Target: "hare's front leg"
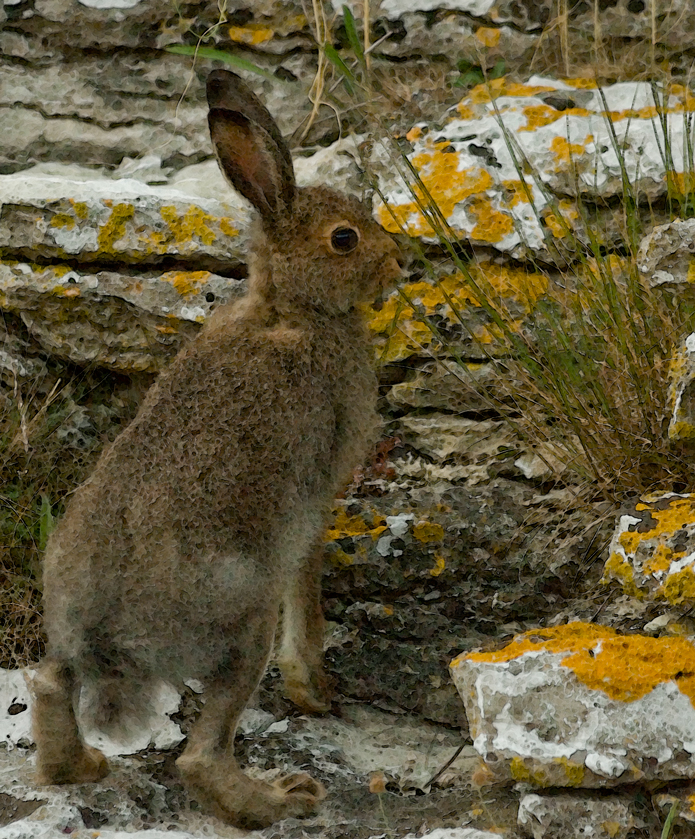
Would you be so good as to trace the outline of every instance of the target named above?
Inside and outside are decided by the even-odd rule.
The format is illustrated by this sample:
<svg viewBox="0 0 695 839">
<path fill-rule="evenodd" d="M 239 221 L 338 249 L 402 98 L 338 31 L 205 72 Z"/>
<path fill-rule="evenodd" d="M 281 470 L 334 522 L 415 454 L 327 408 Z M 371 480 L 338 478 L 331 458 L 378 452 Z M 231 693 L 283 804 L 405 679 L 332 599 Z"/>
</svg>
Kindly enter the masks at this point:
<svg viewBox="0 0 695 839">
<path fill-rule="evenodd" d="M 277 663 L 282 673 L 287 697 L 301 710 L 312 713 L 324 713 L 330 710 L 327 683 L 323 666 L 323 649 L 324 621 L 321 597 L 321 583 L 324 552 L 323 540 L 319 540 L 287 583 L 283 598 L 282 635 Z"/>
<path fill-rule="evenodd" d="M 247 777 L 240 769 L 234 756 L 234 737 L 239 717 L 262 676 L 270 651 L 277 622 L 277 612 L 247 616 L 237 629 L 229 660 L 220 669 L 218 678 L 206 687 L 206 699 L 201 716 L 191 731 L 186 748 L 176 764 L 192 794 L 211 813 L 224 821 L 246 828 L 263 827 L 285 818 L 308 816 L 326 794 L 323 786 L 305 774 L 290 776 L 278 780 L 272 785 Z"/>
<path fill-rule="evenodd" d="M 61 784 L 94 782 L 103 778 L 109 771 L 108 763 L 100 752 L 84 744 L 79 735 L 73 704 L 77 695 L 72 671 L 67 663 L 56 659 L 47 658 L 40 664 L 31 684 L 34 699 L 32 724 L 34 737 L 37 747 L 37 782 L 43 784 Z"/>
</svg>

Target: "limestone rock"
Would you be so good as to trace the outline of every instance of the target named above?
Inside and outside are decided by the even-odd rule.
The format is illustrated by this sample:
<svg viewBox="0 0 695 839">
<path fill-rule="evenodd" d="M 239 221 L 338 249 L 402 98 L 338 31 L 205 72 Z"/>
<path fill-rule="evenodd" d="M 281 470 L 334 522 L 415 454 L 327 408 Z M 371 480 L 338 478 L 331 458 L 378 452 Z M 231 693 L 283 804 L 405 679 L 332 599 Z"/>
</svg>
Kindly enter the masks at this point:
<svg viewBox="0 0 695 839">
<path fill-rule="evenodd" d="M 636 635 L 620 635 L 606 627 L 576 622 L 555 628 L 531 630 L 496 652 L 463 654 L 451 662 L 451 672 L 466 709 L 474 745 L 485 762 L 485 771 L 491 780 L 526 782 L 539 787 L 603 787 L 640 781 L 695 778 L 695 682 L 691 674 L 695 669 L 695 644 L 684 638 L 652 638 Z"/>
<path fill-rule="evenodd" d="M 668 394 L 668 410 L 671 416 L 668 431 L 669 440 L 691 440 L 695 438 L 695 333 L 688 335 L 675 352 L 671 360 L 669 389 Z"/>
<path fill-rule="evenodd" d="M 525 834 L 537 839 L 585 839 L 588 835 L 594 839 L 625 839 L 635 825 L 626 797 L 605 797 L 562 794 L 554 796 L 527 794 L 520 801 L 518 821 Z"/>
<path fill-rule="evenodd" d="M 243 261 L 247 242 L 248 211 L 231 189 L 226 190 L 222 199 L 205 198 L 167 186 L 151 186 L 140 181 L 102 178 L 67 180 L 60 177 L 24 172 L 17 175 L 0 176 L 0 206 L 3 212 L 0 227 L 0 248 L 30 257 L 87 262 L 102 261 L 155 264 L 165 258 L 214 260 L 228 266 L 238 265 Z"/>
<path fill-rule="evenodd" d="M 682 173 L 694 127 L 686 114 L 694 108 L 692 98 L 682 86 L 675 86 L 656 95 L 647 83 L 619 83 L 598 91 L 592 83 L 578 80 L 573 84 L 535 76 L 522 86 L 502 78 L 474 88 L 449 114 L 441 127 L 417 125 L 407 134 L 413 150 L 407 156 L 442 213 L 452 235 L 522 258 L 530 253 L 550 256 L 549 243 L 554 237 L 562 241 L 580 216 L 571 201 L 560 202 L 560 196 L 584 194 L 606 198 L 622 193 L 622 166 L 637 191 L 653 198 L 665 194 L 667 186 L 663 131 L 659 112 L 667 125 L 676 173 Z M 380 207 L 377 213 L 384 227 L 395 232 L 402 226 L 409 234 L 437 242 L 437 235 L 417 206 L 416 196 L 400 177 L 385 176 L 381 187 L 390 208 Z M 547 189 L 559 195 L 555 208 L 549 203 Z M 530 166 L 532 174 L 520 176 Z"/>
<path fill-rule="evenodd" d="M 666 287 L 680 294 L 686 293 L 695 271 L 695 219 L 684 219 L 657 226 L 641 242 L 637 258 L 640 271 L 653 287 Z"/>
<path fill-rule="evenodd" d="M 648 496 L 636 504 L 633 511 L 620 517 L 612 539 L 603 578 L 619 580 L 626 594 L 639 598 L 650 595 L 667 604 L 680 606 L 695 601 L 695 548 L 692 543 L 695 533 L 695 495 L 669 493 L 662 495 Z"/>
</svg>

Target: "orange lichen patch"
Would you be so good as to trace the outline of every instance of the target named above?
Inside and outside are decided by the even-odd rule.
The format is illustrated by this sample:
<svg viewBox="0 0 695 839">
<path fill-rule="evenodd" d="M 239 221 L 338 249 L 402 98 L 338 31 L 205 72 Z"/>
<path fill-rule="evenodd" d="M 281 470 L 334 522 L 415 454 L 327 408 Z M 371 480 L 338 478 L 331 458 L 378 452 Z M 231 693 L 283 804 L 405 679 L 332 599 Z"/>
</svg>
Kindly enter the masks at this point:
<svg viewBox="0 0 695 839">
<path fill-rule="evenodd" d="M 81 292 L 78 286 L 74 285 L 70 285 L 66 287 L 64 286 L 55 286 L 53 290 L 54 293 L 63 297 L 67 297 L 69 298 L 81 296 Z"/>
<path fill-rule="evenodd" d="M 208 282 L 211 276 L 210 272 L 206 271 L 190 272 L 192 271 L 171 271 L 161 275 L 162 280 L 171 284 L 175 288 L 177 292 L 183 296 L 189 296 L 200 292 L 200 287 Z"/>
<path fill-rule="evenodd" d="M 486 47 L 494 47 L 499 43 L 501 35 L 501 29 L 489 27 L 480 27 L 475 31 L 475 36 L 482 45 Z"/>
<path fill-rule="evenodd" d="M 604 574 L 602 580 L 605 584 L 612 578 L 618 581 L 627 595 L 634 597 L 642 600 L 646 592 L 637 585 L 635 578 L 634 570 L 630 564 L 621 553 L 616 551 L 611 554 L 604 567 Z"/>
<path fill-rule="evenodd" d="M 468 100 L 474 104 L 486 103 L 501 96 L 530 97 L 545 92 L 553 92 L 557 89 L 554 87 L 541 85 L 535 86 L 509 82 L 506 76 L 475 86 L 468 94 Z"/>
<path fill-rule="evenodd" d="M 560 136 L 553 138 L 550 144 L 550 150 L 553 152 L 558 163 L 568 163 L 585 153 L 587 145 L 593 141 L 593 135 L 588 135 L 583 143 L 571 143 L 566 139 Z"/>
<path fill-rule="evenodd" d="M 416 125 L 412 128 L 406 133 L 406 139 L 410 142 L 414 142 L 419 139 L 422 135 L 423 131 L 421 126 Z"/>
<path fill-rule="evenodd" d="M 686 555 L 685 551 L 676 552 L 664 544 L 659 544 L 650 558 L 644 562 L 642 570 L 646 574 L 656 574 L 668 571 L 672 562 Z"/>
<path fill-rule="evenodd" d="M 52 216 L 49 226 L 53 227 L 71 229 L 75 226 L 75 220 L 73 216 L 65 213 L 57 213 Z"/>
<path fill-rule="evenodd" d="M 461 119 L 476 119 L 476 114 L 473 108 L 470 107 L 470 105 L 466 104 L 466 100 L 462 100 L 456 107 L 458 114 Z"/>
<path fill-rule="evenodd" d="M 688 195 L 695 192 L 695 173 L 691 172 L 675 172 L 669 171 L 667 174 L 668 179 L 671 183 L 673 189 L 682 195 Z"/>
<path fill-rule="evenodd" d="M 623 537 L 634 536 L 639 541 L 645 538 L 651 539 L 659 536 L 672 534 L 684 526 L 692 523 L 695 519 L 695 496 L 682 497 L 675 496 L 667 500 L 667 505 L 665 509 L 656 509 L 653 504 L 641 502 L 636 505 L 637 512 L 648 511 L 655 524 L 651 529 L 643 533 L 624 533 L 620 540 L 624 547 Z"/>
<path fill-rule="evenodd" d="M 574 672 L 579 681 L 591 690 L 600 690 L 615 701 L 633 702 L 647 695 L 659 684 L 671 681 L 695 704 L 695 645 L 685 638 L 654 638 L 636 635 L 620 635 L 612 628 L 581 622 L 574 622 L 563 626 L 534 630 L 516 636 L 510 644 L 498 651 L 486 653 L 473 653 L 460 656 L 452 662 L 452 668 L 466 661 L 497 663 L 512 661 L 529 652 L 542 652 L 566 654 L 560 663 Z"/>
<path fill-rule="evenodd" d="M 384 517 L 377 515 L 375 516 L 371 525 L 364 521 L 363 517 L 357 516 L 349 516 L 343 508 L 339 508 L 332 525 L 328 530 L 326 534 L 326 541 L 334 541 L 338 539 L 370 534 L 375 541 L 387 528 Z"/>
<path fill-rule="evenodd" d="M 413 535 L 419 542 L 426 543 L 437 541 L 442 541 L 445 533 L 443 527 L 437 523 L 425 521 L 421 521 L 413 526 Z"/>
<path fill-rule="evenodd" d="M 512 208 L 516 206 L 520 203 L 530 203 L 530 198 L 531 194 L 529 185 L 521 180 L 503 180 L 501 185 L 505 189 L 500 197 L 501 203 L 508 208 Z"/>
<path fill-rule="evenodd" d="M 446 567 L 446 562 L 443 556 L 439 554 L 435 554 L 435 564 L 429 571 L 430 575 L 435 577 L 440 575 L 444 571 Z"/>
<path fill-rule="evenodd" d="M 673 605 L 681 605 L 695 600 L 695 572 L 690 565 L 677 572 L 670 574 L 659 589 L 657 593 Z"/>
<path fill-rule="evenodd" d="M 370 329 L 375 333 L 386 337 L 386 344 L 377 344 L 378 358 L 384 363 L 402 359 L 432 344 L 435 338 L 433 331 L 423 319 L 434 314 L 444 317 L 452 323 L 459 324 L 462 312 L 481 306 L 480 298 L 490 299 L 503 315 L 509 300 L 528 314 L 532 310 L 537 299 L 548 290 L 548 278 L 542 275 L 483 261 L 470 269 L 471 282 L 461 274 L 444 275 L 433 283 L 423 281 L 404 285 L 398 293 L 393 293 L 378 310 L 368 306 L 363 307 Z M 492 332 L 486 327 L 477 325 L 472 327 L 474 335 L 486 343 L 503 337 L 499 330 Z M 513 329 L 521 324 L 510 315 L 508 320 Z"/>
<path fill-rule="evenodd" d="M 595 79 L 579 78 L 567 78 L 562 80 L 567 85 L 576 89 L 595 89 L 597 86 Z"/>
<path fill-rule="evenodd" d="M 575 203 L 568 199 L 561 199 L 557 204 L 558 213 L 551 211 L 541 214 L 548 228 L 556 239 L 561 239 L 571 235 L 574 229 L 574 223 L 581 217 Z"/>
<path fill-rule="evenodd" d="M 485 169 L 475 167 L 459 171 L 459 158 L 457 154 L 443 153 L 447 143 L 433 145 L 413 156 L 412 163 L 419 175 L 422 185 L 414 184 L 413 188 L 415 200 L 387 208 L 383 205 L 379 207 L 377 213 L 379 221 L 387 231 L 394 233 L 404 230 L 413 236 L 436 235 L 435 231 L 420 209 L 421 206 L 427 208 L 431 197 L 444 218 L 450 218 L 456 205 L 472 195 L 483 192 L 493 186 L 493 179 Z"/>
<path fill-rule="evenodd" d="M 177 334 L 178 330 L 172 326 L 160 325 L 156 325 L 155 328 L 157 331 L 163 334 Z"/>
<path fill-rule="evenodd" d="M 99 228 L 97 240 L 99 253 L 114 254 L 115 250 L 114 245 L 125 233 L 126 224 L 133 216 L 135 212 L 135 208 L 132 204 L 122 203 L 114 206 L 112 210 L 108 221 Z M 112 202 L 105 200 L 104 204 L 111 206 Z"/>
<path fill-rule="evenodd" d="M 471 200 L 468 209 L 469 213 L 478 220 L 471 232 L 471 238 L 490 243 L 498 243 L 515 231 L 513 218 L 509 214 L 496 209 L 488 198 L 480 196 Z"/>
<path fill-rule="evenodd" d="M 560 119 L 570 116 L 590 116 L 592 112 L 583 108 L 571 108 L 561 111 L 543 103 L 541 104 L 528 106 L 523 109 L 523 113 L 526 118 L 526 126 L 519 128 L 519 131 L 532 131 L 536 129 L 553 123 Z"/>
<path fill-rule="evenodd" d="M 230 26 L 228 31 L 230 39 L 234 42 L 253 46 L 261 44 L 271 40 L 274 36 L 274 30 L 270 28 L 252 24 L 243 27 L 237 26 Z"/>
</svg>

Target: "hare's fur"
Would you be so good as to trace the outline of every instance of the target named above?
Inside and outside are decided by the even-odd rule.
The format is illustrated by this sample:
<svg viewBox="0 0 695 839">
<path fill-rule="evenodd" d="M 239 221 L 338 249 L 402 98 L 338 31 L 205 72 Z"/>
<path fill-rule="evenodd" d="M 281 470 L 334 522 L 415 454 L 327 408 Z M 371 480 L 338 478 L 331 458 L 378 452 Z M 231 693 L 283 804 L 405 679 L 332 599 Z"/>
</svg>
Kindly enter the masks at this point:
<svg viewBox="0 0 695 839">
<path fill-rule="evenodd" d="M 109 771 L 104 757 L 81 741 L 73 710 L 79 686 L 91 687 L 98 698 L 94 713 L 104 729 L 137 712 L 151 680 L 157 678 L 177 684 L 194 677 L 206 683 L 206 703 L 177 764 L 194 795 L 217 816 L 240 825 L 258 825 L 311 812 L 324 792 L 309 776 L 292 776 L 272 786 L 245 777 L 234 760 L 233 742 L 237 721 L 266 666 L 282 602 L 285 617 L 280 662 L 289 696 L 305 710 L 326 710 L 321 672 L 320 543 L 331 501 L 353 467 L 360 463 L 376 432 L 376 380 L 370 366 L 367 331 L 355 306 L 400 275 L 398 249 L 359 202 L 322 187 L 299 189 L 294 184 L 289 153 L 268 113 L 235 75 L 217 70 L 209 84 L 212 138 L 223 170 L 260 212 L 246 298 L 218 309 L 191 344 L 183 349 L 150 390 L 135 420 L 104 453 L 89 480 L 77 490 L 45 553 L 44 604 L 49 651 L 34 680 L 34 726 L 39 780 L 45 784 L 96 781 Z M 359 242 L 350 252 L 336 251 L 334 230 L 356 230 Z"/>
</svg>

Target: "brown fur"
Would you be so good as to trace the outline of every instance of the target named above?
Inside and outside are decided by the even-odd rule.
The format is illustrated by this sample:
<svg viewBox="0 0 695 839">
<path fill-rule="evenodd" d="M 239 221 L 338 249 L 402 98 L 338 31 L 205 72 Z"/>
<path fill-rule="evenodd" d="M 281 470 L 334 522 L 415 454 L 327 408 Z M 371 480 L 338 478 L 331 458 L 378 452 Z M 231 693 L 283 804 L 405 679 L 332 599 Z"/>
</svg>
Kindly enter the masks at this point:
<svg viewBox="0 0 695 839">
<path fill-rule="evenodd" d="M 326 710 L 321 671 L 320 540 L 332 499 L 349 473 L 363 458 L 377 428 L 375 374 L 370 370 L 367 333 L 355 306 L 400 275 L 399 250 L 359 202 L 323 188 L 299 189 L 294 184 L 289 153 L 267 111 L 235 75 L 217 70 L 208 81 L 211 133 L 222 168 L 236 187 L 254 202 L 260 213 L 246 299 L 220 308 L 151 388 L 135 420 L 103 455 L 90 479 L 78 489 L 46 550 L 43 599 L 50 650 L 36 677 L 34 722 L 39 780 L 44 783 L 95 781 L 109 771 L 104 758 L 79 740 L 73 707 L 79 686 L 90 687 L 98 698 L 94 710 L 99 726 L 112 729 L 138 710 L 150 680 L 161 677 L 175 684 L 194 677 L 206 682 L 206 705 L 177 764 L 194 795 L 221 819 L 249 827 L 311 812 L 324 793 L 321 785 L 306 776 L 292 777 L 272 786 L 248 779 L 234 762 L 233 741 L 237 721 L 265 668 L 283 599 L 285 622 L 280 662 L 289 696 L 305 710 Z M 358 246 L 349 253 L 337 252 L 331 234 L 338 227 L 358 231 Z"/>
</svg>

